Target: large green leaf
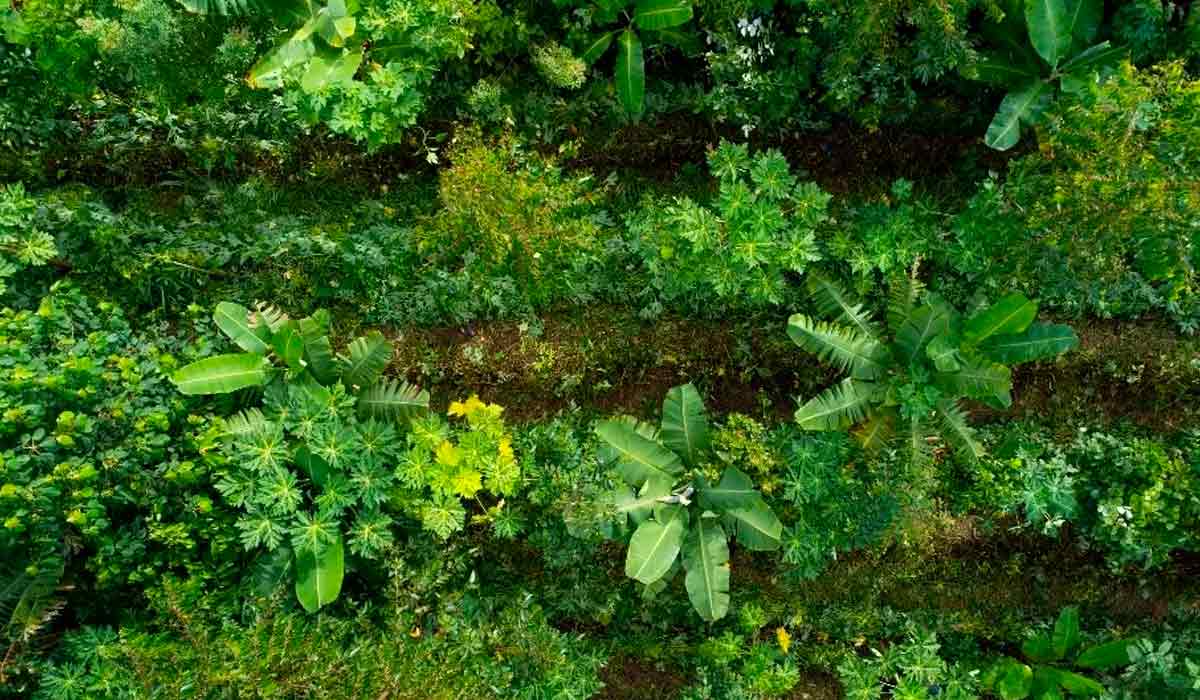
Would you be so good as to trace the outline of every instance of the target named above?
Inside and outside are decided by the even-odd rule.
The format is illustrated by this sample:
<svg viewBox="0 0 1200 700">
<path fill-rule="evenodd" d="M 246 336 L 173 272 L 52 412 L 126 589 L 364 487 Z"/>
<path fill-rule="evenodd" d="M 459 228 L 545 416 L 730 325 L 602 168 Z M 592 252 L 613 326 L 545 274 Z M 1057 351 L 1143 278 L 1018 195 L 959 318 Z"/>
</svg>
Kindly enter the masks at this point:
<svg viewBox="0 0 1200 700">
<path fill-rule="evenodd" d="M 950 330 L 950 316 L 944 308 L 927 305 L 916 308 L 900 326 L 896 333 L 895 341 L 897 346 L 902 352 L 905 362 L 910 362 L 924 352 L 927 343 Z"/>
<path fill-rule="evenodd" d="M 204 15 L 229 16 L 242 16 L 256 14 L 268 14 L 280 21 L 298 16 L 305 11 L 304 0 L 179 0 L 184 8 L 191 12 Z"/>
<path fill-rule="evenodd" d="M 957 340 L 949 334 L 942 334 L 932 339 L 926 348 L 926 353 L 938 371 L 943 372 L 953 372 L 961 367 L 962 359 Z"/>
<path fill-rule="evenodd" d="M 1079 611 L 1077 607 L 1071 606 L 1063 609 L 1054 626 L 1052 637 L 1052 649 L 1056 659 L 1062 659 L 1073 650 L 1080 642 L 1080 626 Z"/>
<path fill-rule="evenodd" d="M 728 467 L 723 474 L 719 483 L 713 486 L 701 480 L 697 493 L 698 499 L 701 507 L 719 511 L 726 511 L 751 505 L 757 500 L 761 498 L 760 493 L 754 487 L 750 477 L 735 467 Z"/>
<path fill-rule="evenodd" d="M 671 495 L 671 484 L 658 479 L 648 479 L 639 491 L 635 492 L 633 488 L 626 484 L 619 485 L 613 495 L 613 501 L 619 515 L 626 516 L 636 525 L 641 523 L 650 517 L 655 506 L 659 505 L 659 499 Z"/>
<path fill-rule="evenodd" d="M 271 87 L 279 83 L 281 75 L 289 69 L 306 63 L 314 54 L 316 50 L 315 44 L 311 37 L 311 27 L 306 25 L 290 38 L 269 52 L 253 65 L 247 76 L 247 84 L 253 88 Z"/>
<path fill-rule="evenodd" d="M 800 313 L 789 317 L 788 334 L 799 347 L 818 356 L 822 360 L 850 373 L 855 379 L 872 379 L 880 377 L 885 373 L 889 360 L 887 349 L 882 343 L 851 328 L 815 320 Z"/>
<path fill-rule="evenodd" d="M 626 482 L 639 487 L 649 479 L 670 485 L 674 483 L 676 475 L 683 471 L 683 466 L 678 456 L 657 442 L 641 435 L 628 423 L 617 420 L 608 420 L 597 425 L 595 432 L 606 444 L 609 449 L 602 453 L 602 457 L 616 461 L 618 471 Z"/>
<path fill-rule="evenodd" d="M 1041 75 L 1036 58 L 1032 59 L 1027 58 L 1028 52 L 1019 52 L 997 53 L 981 52 L 980 57 L 976 64 L 975 79 L 995 85 L 999 85 L 1011 88 L 1018 88 L 1027 84 L 1032 80 L 1040 79 Z"/>
<path fill-rule="evenodd" d="M 1033 675 L 1028 697 L 1034 700 L 1065 700 L 1059 684 L 1058 670 L 1049 666 L 1036 666 L 1033 671 Z"/>
<path fill-rule="evenodd" d="M 1061 86 L 1064 92 L 1077 94 L 1084 90 L 1092 77 L 1096 72 L 1113 67 L 1128 54 L 1128 48 L 1121 46 L 1112 46 L 1106 41 L 1085 50 L 1060 67 L 1059 71 L 1062 75 Z"/>
<path fill-rule="evenodd" d="M 645 75 L 643 48 L 640 38 L 632 29 L 625 29 L 618 38 L 618 52 L 615 73 L 616 90 L 621 103 L 629 114 L 640 115 L 644 107 Z"/>
<path fill-rule="evenodd" d="M 264 385 L 270 376 L 271 366 L 269 362 L 264 356 L 251 353 L 238 353 L 213 356 L 190 364 L 177 370 L 171 379 L 181 393 L 189 395 L 204 395 L 229 393 L 243 388 Z"/>
<path fill-rule="evenodd" d="M 1056 682 L 1073 697 L 1096 697 L 1102 695 L 1105 691 L 1105 687 L 1097 681 L 1077 673 L 1061 669 L 1053 669 Z"/>
<path fill-rule="evenodd" d="M 807 276 L 806 283 L 811 297 L 818 310 L 823 316 L 841 321 L 854 327 L 860 335 L 876 341 L 880 340 L 879 330 L 862 303 L 855 300 L 839 285 L 821 274 L 810 272 Z"/>
<path fill-rule="evenodd" d="M 700 394 L 692 384 L 689 383 L 669 390 L 664 401 L 660 437 L 663 443 L 677 454 L 681 456 L 686 464 L 695 466 L 699 461 L 702 453 L 709 448 L 710 438 L 706 413 Z"/>
<path fill-rule="evenodd" d="M 1056 68 L 1070 51 L 1072 40 L 1072 30 L 1066 0 L 1025 0 L 1025 17 L 1030 40 L 1035 49 L 1051 68 Z"/>
<path fill-rule="evenodd" d="M 1036 79 L 1019 88 L 1011 91 L 1004 97 L 995 115 L 986 132 L 984 140 L 986 145 L 997 150 L 1006 150 L 1017 144 L 1020 137 L 1021 125 L 1033 123 L 1049 104 L 1052 86 L 1044 80 Z"/>
<path fill-rule="evenodd" d="M 1023 642 L 1021 647 L 1022 653 L 1028 660 L 1038 663 L 1048 663 L 1061 659 L 1061 656 L 1056 656 L 1053 648 L 1053 644 L 1050 635 L 1043 633 L 1039 633 L 1029 638 Z"/>
<path fill-rule="evenodd" d="M 273 335 L 271 340 L 272 348 L 280 359 L 290 368 L 294 370 L 300 370 L 304 368 L 304 341 L 297 324 L 293 321 L 288 321 L 277 331 Z"/>
<path fill-rule="evenodd" d="M 1006 406 L 1012 403 L 1010 394 L 1012 386 L 1011 370 L 1004 365 L 977 358 L 973 358 L 956 371 L 936 374 L 936 383 L 944 392 L 955 397 L 964 396 L 982 400 L 994 398 Z"/>
<path fill-rule="evenodd" d="M 637 0 L 633 20 L 639 28 L 647 30 L 658 30 L 677 26 L 685 23 L 692 18 L 693 10 L 689 0 Z"/>
<path fill-rule="evenodd" d="M 1130 664 L 1129 648 L 1133 643 L 1128 640 L 1116 640 L 1085 649 L 1076 660 L 1075 665 L 1082 668 L 1101 670 L 1106 670 Z"/>
<path fill-rule="evenodd" d="M 250 312 L 247 308 L 231 302 L 222 302 L 217 304 L 213 316 L 215 322 L 222 332 L 244 351 L 264 355 L 269 351 L 268 341 L 270 337 L 270 331 L 262 324 L 251 325 L 250 318 Z"/>
<path fill-rule="evenodd" d="M 610 31 L 601 34 L 592 39 L 588 44 L 584 46 L 580 59 L 589 64 L 593 63 L 601 57 L 607 50 L 611 44 L 614 36 L 614 32 Z"/>
<path fill-rule="evenodd" d="M 977 313 L 966 321 L 963 327 L 963 337 L 968 344 L 977 344 L 994 335 L 1024 333 L 1037 315 L 1037 305 L 1029 300 L 1022 293 L 1011 293 L 987 308 Z"/>
<path fill-rule="evenodd" d="M 848 378 L 827 389 L 801 406 L 795 413 L 795 420 L 803 429 L 820 431 L 839 430 L 849 427 L 865 418 L 871 405 L 875 400 L 878 388 L 875 384 Z"/>
<path fill-rule="evenodd" d="M 308 317 L 299 319 L 297 323 L 301 336 L 304 342 L 304 357 L 308 365 L 308 369 L 321 384 L 328 384 L 337 378 L 337 364 L 334 358 L 332 347 L 327 335 L 329 323 L 328 312 L 320 310 Z"/>
<path fill-rule="evenodd" d="M 308 550 L 298 551 L 296 557 L 296 576 L 295 591 L 298 599 L 305 610 L 311 613 L 332 602 L 338 597 L 344 576 L 344 555 L 342 539 L 339 535 L 321 551 L 315 553 Z"/>
<path fill-rule="evenodd" d="M 1030 667 L 1006 656 L 998 665 L 994 689 L 999 697 L 1005 700 L 1019 700 L 1028 697 L 1032 682 L 1033 673 Z"/>
<path fill-rule="evenodd" d="M 430 397 L 429 393 L 414 385 L 396 380 L 384 379 L 363 391 L 359 396 L 356 404 L 359 415 L 363 417 L 370 417 L 382 420 L 409 420 L 428 411 Z"/>
<path fill-rule="evenodd" d="M 331 87 L 351 82 L 363 59 L 363 54 L 361 50 L 338 53 L 326 54 L 322 52 L 312 57 L 304 74 L 301 79 L 301 88 L 308 93 L 316 93 Z"/>
<path fill-rule="evenodd" d="M 253 589 L 258 595 L 266 597 L 271 595 L 283 585 L 291 576 L 293 555 L 290 546 L 283 545 L 259 555 L 252 564 L 250 573 Z"/>
<path fill-rule="evenodd" d="M 370 386 L 377 381 L 390 361 L 394 351 L 391 343 L 379 331 L 372 331 L 368 335 L 355 339 L 348 348 L 348 357 L 343 358 L 342 382 L 349 387 L 356 386 L 362 388 Z"/>
<path fill-rule="evenodd" d="M 729 551 L 725 534 L 717 518 L 707 514 L 696 520 L 684 544 L 683 561 L 686 572 L 685 585 L 692 605 L 704 620 L 710 622 L 723 618 L 728 613 L 730 582 Z"/>
<path fill-rule="evenodd" d="M 728 510 L 726 514 L 737 522 L 737 539 L 743 546 L 756 551 L 770 551 L 779 547 L 782 533 L 782 524 L 770 507 L 762 498 L 757 497 L 745 505 Z"/>
<path fill-rule="evenodd" d="M 645 584 L 653 583 L 665 575 L 680 552 L 688 517 L 687 509 L 677 505 L 664 505 L 656 508 L 654 519 L 644 521 L 638 528 L 631 539 L 626 560 L 625 572 L 627 576 Z"/>
<path fill-rule="evenodd" d="M 1060 355 L 1077 347 L 1079 340 L 1072 328 L 1066 325 L 1056 324 L 1033 323 L 1022 333 L 995 335 L 988 338 L 979 345 L 979 350 L 988 357 L 998 362 L 1011 365 Z"/>
<path fill-rule="evenodd" d="M 1096 38 L 1103 18 L 1104 4 L 1103 0 L 1066 0 L 1068 29 L 1071 39 L 1071 49 L 1070 53 L 1075 54 L 1079 52 Z"/>
</svg>

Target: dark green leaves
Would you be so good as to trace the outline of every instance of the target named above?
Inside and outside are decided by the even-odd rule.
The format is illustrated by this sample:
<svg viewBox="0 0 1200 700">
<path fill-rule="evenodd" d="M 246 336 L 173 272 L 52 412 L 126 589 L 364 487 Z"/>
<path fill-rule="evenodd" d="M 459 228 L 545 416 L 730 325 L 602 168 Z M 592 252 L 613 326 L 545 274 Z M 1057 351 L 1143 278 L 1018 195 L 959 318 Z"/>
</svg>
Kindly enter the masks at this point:
<svg viewBox="0 0 1200 700">
<path fill-rule="evenodd" d="M 985 135 L 985 144 L 996 150 L 1007 150 L 1016 144 L 1020 137 L 1022 124 L 1032 124 L 1048 105 L 1053 87 L 1044 80 L 1036 79 L 1027 83 L 1023 87 L 1010 92 L 1005 96 Z"/>
<path fill-rule="evenodd" d="M 1082 668 L 1100 670 L 1106 670 L 1130 664 L 1129 648 L 1133 642 L 1126 640 L 1117 640 L 1085 649 L 1076 660 L 1076 665 Z"/>
<path fill-rule="evenodd" d="M 601 455 L 610 460 L 615 460 L 618 471 L 626 482 L 639 487 L 650 479 L 667 484 L 673 484 L 676 476 L 684 470 L 678 456 L 655 441 L 638 434 L 628 422 L 610 420 L 598 424 L 594 432 L 606 443 L 607 448 Z"/>
<path fill-rule="evenodd" d="M 717 518 L 712 513 L 706 513 L 697 519 L 687 537 L 683 550 L 686 588 L 693 607 L 704 620 L 710 622 L 720 619 L 727 614 L 729 605 L 730 576 L 729 551 L 725 534 Z"/>
<path fill-rule="evenodd" d="M 847 378 L 837 385 L 831 387 L 802 405 L 795 413 L 795 419 L 801 427 L 807 430 L 837 430 L 846 428 L 862 420 L 866 415 L 871 404 L 875 400 L 877 388 L 874 384 Z"/>
<path fill-rule="evenodd" d="M 356 339 L 350 344 L 347 357 L 343 358 L 342 382 L 349 387 L 367 387 L 376 382 L 390 361 L 393 353 L 393 346 L 379 331 L 373 331 L 367 335 Z"/>
<path fill-rule="evenodd" d="M 1036 51 L 1051 68 L 1055 68 L 1070 50 L 1072 39 L 1072 31 L 1071 20 L 1065 0 L 1025 0 L 1025 17 L 1030 40 Z"/>
<path fill-rule="evenodd" d="M 1078 608 L 1072 606 L 1063 609 L 1055 624 L 1051 638 L 1053 655 L 1057 659 L 1062 659 L 1080 643 L 1080 624 Z"/>
<path fill-rule="evenodd" d="M 685 23 L 691 19 L 693 11 L 689 0 L 638 0 L 633 19 L 638 28 L 646 30 L 659 30 L 677 26 Z"/>
<path fill-rule="evenodd" d="M 585 62 L 589 64 L 593 63 L 601 57 L 607 50 L 611 44 L 615 33 L 611 31 L 600 34 L 590 41 L 583 49 L 581 55 L 581 59 Z"/>
<path fill-rule="evenodd" d="M 1036 317 L 1037 306 L 1020 293 L 1013 293 L 1001 299 L 986 309 L 969 318 L 965 323 L 963 329 L 963 338 L 967 343 L 976 344 L 989 338 L 994 335 L 1009 334 L 1016 334 L 1024 332 Z"/>
<path fill-rule="evenodd" d="M 643 522 L 635 532 L 630 542 L 626 560 L 625 571 L 627 576 L 645 584 L 651 584 L 663 577 L 670 568 L 680 551 L 689 514 L 685 508 L 675 505 L 663 505 L 656 508 L 654 518 Z"/>
<path fill-rule="evenodd" d="M 618 51 L 615 72 L 616 90 L 621 103 L 629 114 L 640 115 L 644 107 L 645 73 L 643 49 L 641 41 L 637 34 L 630 29 L 625 29 L 618 38 Z"/>
<path fill-rule="evenodd" d="M 1073 330 L 1068 325 L 1033 323 L 1022 333 L 994 335 L 980 343 L 979 350 L 995 361 L 1010 365 L 1056 356 L 1074 349 L 1078 344 L 1078 338 Z"/>
</svg>

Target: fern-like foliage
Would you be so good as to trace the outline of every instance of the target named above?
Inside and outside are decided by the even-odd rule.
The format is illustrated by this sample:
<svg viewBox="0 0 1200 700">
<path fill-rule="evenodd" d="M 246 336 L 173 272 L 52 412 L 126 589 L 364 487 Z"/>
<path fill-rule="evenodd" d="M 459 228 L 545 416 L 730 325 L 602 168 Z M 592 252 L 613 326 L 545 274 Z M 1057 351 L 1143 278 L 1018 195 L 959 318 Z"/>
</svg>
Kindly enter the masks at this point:
<svg viewBox="0 0 1200 700">
<path fill-rule="evenodd" d="M 816 273 L 810 273 L 807 284 L 812 300 L 821 315 L 841 321 L 853 327 L 862 335 L 877 342 L 881 339 L 878 327 L 871 319 L 863 304 L 857 302 L 844 290 L 826 277 Z"/>
<path fill-rule="evenodd" d="M 973 460 L 982 457 L 984 453 L 984 449 L 977 439 L 974 430 L 970 427 L 966 411 L 956 401 L 944 400 L 938 403 L 937 410 L 944 433 L 950 443 L 960 454 Z"/>
<path fill-rule="evenodd" d="M 406 382 L 386 379 L 362 391 L 358 398 L 357 405 L 360 417 L 368 417 L 383 420 L 409 420 L 427 411 L 430 399 L 428 392 Z"/>
<path fill-rule="evenodd" d="M 875 379 L 883 376 L 888 360 L 886 348 L 878 341 L 851 328 L 814 320 L 801 314 L 796 314 L 789 319 L 788 334 L 802 348 L 817 355 L 821 360 L 833 364 L 842 370 L 850 372 L 853 377 L 859 379 Z"/>
<path fill-rule="evenodd" d="M 878 386 L 872 383 L 847 378 L 837 385 L 829 388 L 800 407 L 795 414 L 795 419 L 801 427 L 810 430 L 837 430 L 846 428 L 864 419 L 872 403 L 876 399 Z"/>
</svg>

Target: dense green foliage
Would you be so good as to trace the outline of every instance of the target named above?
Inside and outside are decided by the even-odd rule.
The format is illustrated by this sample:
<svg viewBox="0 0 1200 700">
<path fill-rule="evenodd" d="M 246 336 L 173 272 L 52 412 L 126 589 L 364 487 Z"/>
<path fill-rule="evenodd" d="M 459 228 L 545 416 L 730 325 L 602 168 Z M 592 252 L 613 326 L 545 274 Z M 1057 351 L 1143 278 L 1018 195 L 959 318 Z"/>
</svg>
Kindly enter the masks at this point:
<svg viewBox="0 0 1200 700">
<path fill-rule="evenodd" d="M 0 698 L 823 699 L 1195 698 L 1200 692 L 1200 338 L 1200 7 L 1178 0 L 0 0 Z"/>
</svg>

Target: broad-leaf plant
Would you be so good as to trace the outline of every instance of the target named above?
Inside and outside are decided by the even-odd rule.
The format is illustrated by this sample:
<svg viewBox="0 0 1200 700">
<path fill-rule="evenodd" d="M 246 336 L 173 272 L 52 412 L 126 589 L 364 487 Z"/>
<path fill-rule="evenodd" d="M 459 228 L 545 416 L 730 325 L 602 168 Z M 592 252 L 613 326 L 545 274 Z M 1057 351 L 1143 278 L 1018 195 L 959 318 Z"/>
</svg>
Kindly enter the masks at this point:
<svg viewBox="0 0 1200 700">
<path fill-rule="evenodd" d="M 969 425 L 963 399 L 976 399 L 1002 409 L 1011 405 L 1011 365 L 1056 356 L 1074 348 L 1079 340 L 1069 326 L 1034 322 L 1038 306 L 1020 293 L 1009 294 L 990 306 L 965 317 L 936 294 L 928 293 L 914 276 L 906 276 L 891 289 L 885 323 L 872 318 L 866 308 L 832 280 L 811 272 L 807 283 L 816 308 L 829 322 L 798 313 L 789 318 L 788 333 L 796 345 L 849 374 L 845 379 L 804 403 L 795 413 L 796 422 L 806 430 L 844 430 L 856 425 L 855 435 L 867 450 L 877 451 L 900 433 L 914 461 L 924 458 L 931 429 L 939 432 L 962 453 L 972 459 L 982 456 L 983 449 Z"/>
<path fill-rule="evenodd" d="M 1095 43 L 1103 17 L 1104 0 L 1006 0 L 1002 4 L 1004 16 L 1000 23 L 986 26 L 984 33 L 998 48 L 985 52 L 977 68 L 977 77 L 981 80 L 1009 88 L 985 135 L 985 144 L 997 150 L 1007 150 L 1018 142 L 1023 125 L 1033 125 L 1052 101 L 1057 85 L 1064 91 L 1073 92 L 1081 89 L 1086 79 L 1099 69 L 1115 64 L 1125 53 L 1124 48 L 1111 46 L 1108 41 Z"/>
<path fill-rule="evenodd" d="M 327 334 L 329 319 L 325 311 L 295 320 L 266 305 L 253 310 L 225 301 L 216 306 L 215 325 L 244 352 L 216 355 L 179 368 L 172 380 L 184 395 L 211 395 L 263 387 L 263 408 L 250 408 L 226 420 L 225 466 L 219 472 L 218 491 L 243 513 L 238 522 L 242 544 L 249 550 L 265 549 L 254 573 L 264 592 L 294 573 L 296 596 L 306 610 L 314 611 L 337 599 L 344 574 L 345 547 L 358 556 L 377 557 L 392 540 L 389 501 L 398 481 L 392 470 L 401 443 L 395 426 L 427 410 L 428 394 L 411 385 L 382 377 L 394 351 L 390 342 L 376 331 L 352 341 L 344 355 L 335 355 Z"/>
<path fill-rule="evenodd" d="M 687 46 L 690 42 L 687 36 L 679 32 L 678 27 L 687 23 L 693 16 L 693 8 L 690 0 L 596 0 L 591 15 L 594 23 L 605 28 L 600 34 L 590 37 L 582 49 L 582 59 L 590 65 L 606 54 L 615 40 L 617 48 L 614 76 L 617 94 L 622 106 L 630 115 L 640 115 L 644 109 L 645 69 L 643 38 L 664 43 Z"/>
<path fill-rule="evenodd" d="M 594 430 L 602 441 L 601 458 L 614 466 L 622 482 L 611 495 L 620 531 L 632 531 L 625 564 L 625 575 L 647 586 L 668 582 L 681 556 L 687 592 L 694 609 L 706 622 L 720 619 L 728 613 L 730 584 L 729 537 L 750 550 L 765 551 L 778 548 L 783 525 L 744 472 L 728 466 L 716 481 L 708 461 L 712 454 L 708 421 L 702 399 L 693 384 L 672 388 L 665 397 L 660 427 L 625 417 L 599 423 Z"/>
<path fill-rule="evenodd" d="M 1004 700 L 1020 700 L 1024 698 L 1045 699 L 1061 699 L 1067 697 L 1098 697 L 1104 694 L 1106 688 L 1101 683 L 1085 675 L 1079 671 L 1111 671 L 1129 664 L 1131 641 L 1120 639 L 1081 649 L 1079 610 L 1073 606 L 1061 610 L 1052 631 L 1038 633 L 1028 638 L 1021 646 L 1021 659 L 1005 656 L 982 676 L 983 686 Z"/>
</svg>

